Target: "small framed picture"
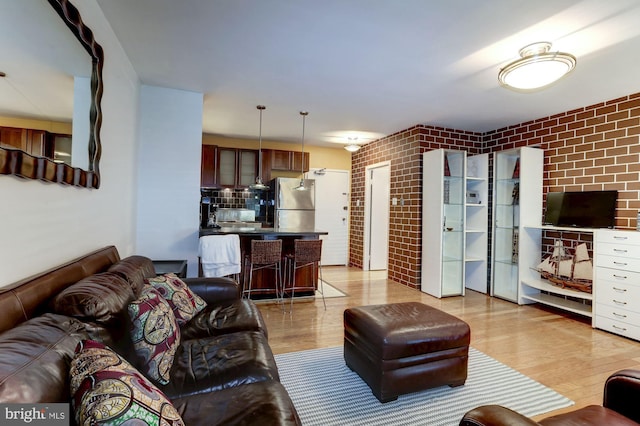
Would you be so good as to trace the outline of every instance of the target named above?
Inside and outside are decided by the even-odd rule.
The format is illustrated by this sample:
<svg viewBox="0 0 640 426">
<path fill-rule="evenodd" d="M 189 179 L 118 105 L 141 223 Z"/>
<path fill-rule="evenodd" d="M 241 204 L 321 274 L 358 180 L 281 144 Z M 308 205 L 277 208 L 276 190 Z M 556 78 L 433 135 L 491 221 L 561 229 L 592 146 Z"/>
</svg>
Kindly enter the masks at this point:
<svg viewBox="0 0 640 426">
<path fill-rule="evenodd" d="M 467 191 L 466 194 L 466 203 L 469 204 L 480 204 L 481 202 L 479 197 L 479 193 L 476 191 Z"/>
</svg>

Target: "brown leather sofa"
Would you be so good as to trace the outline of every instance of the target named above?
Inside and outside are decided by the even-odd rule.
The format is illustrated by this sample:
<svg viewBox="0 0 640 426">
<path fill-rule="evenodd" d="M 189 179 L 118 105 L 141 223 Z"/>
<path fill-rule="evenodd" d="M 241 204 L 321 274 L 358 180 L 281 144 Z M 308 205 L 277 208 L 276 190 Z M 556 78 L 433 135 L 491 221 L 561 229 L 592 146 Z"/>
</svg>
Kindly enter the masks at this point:
<svg viewBox="0 0 640 426">
<path fill-rule="evenodd" d="M 135 366 L 137 361 L 127 329 L 127 305 L 139 294 L 145 279 L 156 276 L 151 260 L 141 256 L 132 256 L 121 260 L 115 247 L 109 246 L 4 288 L 0 291 L 0 403 L 70 402 L 70 364 L 79 343 L 84 340 L 96 340 L 115 350 L 121 357 Z M 208 305 L 186 324 L 180 326 L 181 337 L 170 372 L 169 384 L 156 386 L 168 397 L 186 425 L 215 425 L 220 424 L 299 425 L 300 420 L 288 393 L 279 381 L 277 366 L 267 340 L 267 331 L 261 314 L 253 302 L 240 298 L 240 289 L 235 281 L 223 278 L 189 278 L 183 279 Z"/>
<path fill-rule="evenodd" d="M 603 402 L 602 406 L 592 405 L 572 411 L 552 416 L 536 422 L 505 407 L 494 405 L 481 406 L 466 413 L 459 426 L 498 426 L 503 425 L 516 426 L 520 425 L 525 426 L 539 425 L 552 426 L 592 425 L 597 426 L 636 426 L 640 424 L 640 406 L 637 401 L 640 396 L 640 371 L 634 370 L 621 370 L 610 376 L 605 383 Z"/>
</svg>

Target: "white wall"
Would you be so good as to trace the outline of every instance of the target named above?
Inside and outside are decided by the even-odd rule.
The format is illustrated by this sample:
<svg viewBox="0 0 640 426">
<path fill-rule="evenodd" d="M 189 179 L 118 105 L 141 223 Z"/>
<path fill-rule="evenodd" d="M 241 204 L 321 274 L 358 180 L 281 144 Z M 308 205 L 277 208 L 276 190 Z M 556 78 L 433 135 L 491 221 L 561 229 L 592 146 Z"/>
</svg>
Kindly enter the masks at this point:
<svg viewBox="0 0 640 426">
<path fill-rule="evenodd" d="M 101 132 L 103 149 L 100 164 L 102 179 L 101 189 L 96 190 L 82 189 L 0 175 L 0 287 L 47 269 L 92 250 L 114 244 L 123 257 L 134 253 L 136 220 L 135 202 L 137 187 L 136 181 L 139 86 L 138 78 L 95 0 L 84 0 L 73 4 L 80 10 L 83 21 L 93 30 L 96 40 L 103 46 L 105 58 L 103 74 L 104 82 L 104 93 L 102 101 L 103 119 Z M 29 24 L 29 31 L 34 32 L 39 26 Z M 197 205 L 192 208 L 197 213 Z M 201 121 L 201 114 L 196 118 Z"/>
<path fill-rule="evenodd" d="M 203 94 L 143 85 L 141 89 L 140 146 L 138 166 L 138 221 L 136 247 L 136 253 L 155 259 L 188 259 L 188 276 L 197 276 L 197 258 L 200 191 L 200 161 L 201 155 Z"/>
</svg>

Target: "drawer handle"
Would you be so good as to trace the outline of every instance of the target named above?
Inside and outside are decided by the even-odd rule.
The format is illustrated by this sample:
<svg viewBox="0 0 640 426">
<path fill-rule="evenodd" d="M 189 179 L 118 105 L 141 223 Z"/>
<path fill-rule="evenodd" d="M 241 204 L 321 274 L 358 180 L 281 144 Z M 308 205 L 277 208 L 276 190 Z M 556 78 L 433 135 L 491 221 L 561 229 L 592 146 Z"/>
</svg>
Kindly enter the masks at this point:
<svg viewBox="0 0 640 426">
<path fill-rule="evenodd" d="M 612 325 L 612 327 L 620 331 L 625 331 L 626 333 L 627 329 L 625 328 L 614 325 Z"/>
<path fill-rule="evenodd" d="M 625 262 L 618 262 L 614 261 L 613 263 L 616 265 L 622 266 L 626 266 L 628 264 Z"/>
<path fill-rule="evenodd" d="M 613 301 L 615 304 L 622 305 L 626 305 L 627 303 L 628 302 L 619 301 L 614 299 Z"/>
<path fill-rule="evenodd" d="M 615 249 L 615 247 L 613 251 L 615 252 L 622 253 L 627 253 L 627 250 L 625 249 Z"/>
<path fill-rule="evenodd" d="M 627 289 L 622 288 L 612 287 L 614 291 L 621 292 L 623 293 L 627 291 Z"/>
<path fill-rule="evenodd" d="M 613 277 L 619 279 L 625 279 L 625 280 L 629 277 L 625 276 L 617 275 L 618 274 L 613 274 Z"/>
<path fill-rule="evenodd" d="M 627 318 L 627 315 L 623 314 L 619 314 L 615 312 L 613 312 L 613 315 L 619 318 Z"/>
<path fill-rule="evenodd" d="M 623 236 L 613 236 L 614 239 L 623 240 L 625 240 L 629 237 Z"/>
</svg>

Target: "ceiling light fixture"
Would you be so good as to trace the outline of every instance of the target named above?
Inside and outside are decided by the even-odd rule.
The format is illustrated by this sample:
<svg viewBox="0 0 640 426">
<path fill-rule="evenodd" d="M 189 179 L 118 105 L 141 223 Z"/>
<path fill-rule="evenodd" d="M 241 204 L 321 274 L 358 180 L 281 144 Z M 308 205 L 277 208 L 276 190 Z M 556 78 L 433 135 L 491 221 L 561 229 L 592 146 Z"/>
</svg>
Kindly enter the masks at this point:
<svg viewBox="0 0 640 426">
<path fill-rule="evenodd" d="M 347 138 L 349 142 L 344 148 L 346 150 L 353 153 L 354 152 L 356 152 L 362 147 L 356 143 L 358 139 L 358 137 L 349 137 Z"/>
<path fill-rule="evenodd" d="M 262 153 L 261 149 L 262 139 L 262 117 L 263 111 L 267 108 L 263 105 L 257 105 L 256 107 L 259 111 L 260 120 L 259 121 L 259 147 L 258 168 L 259 166 L 258 175 L 256 178 L 255 183 L 249 186 L 251 189 L 260 190 L 266 190 L 270 188 L 262 182 Z"/>
<path fill-rule="evenodd" d="M 576 58 L 571 54 L 560 52 L 550 52 L 551 43 L 547 42 L 538 42 L 523 47 L 519 52 L 521 58 L 510 63 L 500 70 L 498 77 L 500 83 L 504 86 L 508 88 L 520 91 L 532 91 L 547 86 L 558 80 L 575 68 L 576 64 Z"/>
<path fill-rule="evenodd" d="M 300 115 L 302 116 L 303 120 L 302 130 L 301 147 L 301 177 L 299 186 L 294 188 L 296 190 L 303 191 L 309 189 L 305 186 L 304 177 L 304 147 L 305 125 L 306 117 L 309 113 L 306 111 L 300 111 Z"/>
</svg>

